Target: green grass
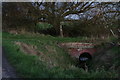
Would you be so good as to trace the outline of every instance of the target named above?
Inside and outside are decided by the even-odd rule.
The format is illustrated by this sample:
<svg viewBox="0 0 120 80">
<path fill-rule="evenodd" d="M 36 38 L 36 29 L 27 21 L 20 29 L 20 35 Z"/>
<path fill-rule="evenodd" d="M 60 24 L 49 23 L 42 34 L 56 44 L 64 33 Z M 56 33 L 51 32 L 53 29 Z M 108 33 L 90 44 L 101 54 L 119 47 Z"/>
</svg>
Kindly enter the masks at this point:
<svg viewBox="0 0 120 80">
<path fill-rule="evenodd" d="M 53 27 L 53 26 L 47 23 L 37 23 L 36 28 L 38 30 L 43 30 Z"/>
<path fill-rule="evenodd" d="M 47 71 L 45 71 L 45 66 L 41 63 L 43 62 L 40 62 L 37 58 L 37 56 L 28 55 L 23 53 L 24 52 L 18 51 L 16 50 L 20 47 L 15 45 L 14 46 L 10 46 L 14 44 L 13 43 L 8 41 L 4 43 L 3 42 L 5 49 L 5 50 L 7 54 L 7 56 L 11 64 L 13 64 L 13 65 L 15 68 L 17 72 L 19 72 L 18 76 L 19 75 L 23 77 L 35 77 L 39 75 L 39 76 L 42 75 L 41 77 L 46 77 L 45 73 L 43 73 Z M 43 72 L 40 74 L 38 71 Z"/>
<path fill-rule="evenodd" d="M 0 45 L 2 45 L 2 32 L 0 32 Z"/>
<path fill-rule="evenodd" d="M 58 47 L 57 44 L 57 43 L 62 42 L 80 42 L 84 40 L 85 39 L 80 37 L 76 38 L 66 38 L 54 37 L 47 35 L 15 35 L 7 33 L 3 33 L 3 45 L 5 49 L 6 53 L 7 56 L 10 62 L 16 70 L 19 76 L 21 77 L 38 78 L 102 78 L 100 77 L 105 78 L 115 78 L 119 76 L 114 72 L 106 71 L 104 69 L 98 70 L 90 70 L 89 72 L 85 72 L 84 70 L 77 67 L 75 67 L 75 61 L 68 55 L 67 51 L 62 48 Z M 37 46 L 37 50 L 38 50 L 44 54 L 44 56 L 38 56 L 26 54 L 20 50 L 17 50 L 21 47 L 19 46 L 14 44 L 15 41 L 17 41 L 25 43 L 31 45 Z"/>
</svg>

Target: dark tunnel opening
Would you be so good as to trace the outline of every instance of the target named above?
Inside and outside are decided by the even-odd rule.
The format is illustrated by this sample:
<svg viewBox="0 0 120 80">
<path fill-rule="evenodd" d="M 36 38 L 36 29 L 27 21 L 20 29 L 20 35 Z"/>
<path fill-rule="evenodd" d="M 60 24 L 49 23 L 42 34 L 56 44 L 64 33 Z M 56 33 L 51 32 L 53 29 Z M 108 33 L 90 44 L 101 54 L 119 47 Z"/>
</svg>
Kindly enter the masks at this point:
<svg viewBox="0 0 120 80">
<path fill-rule="evenodd" d="M 86 53 L 82 53 L 79 57 L 79 62 L 78 66 L 79 68 L 83 68 L 84 70 L 88 70 L 89 64 L 89 63 L 92 59 L 92 55 L 89 54 L 91 53 L 84 52 Z"/>
<path fill-rule="evenodd" d="M 86 53 L 82 53 L 79 57 L 79 61 L 82 62 L 90 61 L 92 59 L 92 55 L 89 54 L 91 53 L 84 52 Z"/>
</svg>

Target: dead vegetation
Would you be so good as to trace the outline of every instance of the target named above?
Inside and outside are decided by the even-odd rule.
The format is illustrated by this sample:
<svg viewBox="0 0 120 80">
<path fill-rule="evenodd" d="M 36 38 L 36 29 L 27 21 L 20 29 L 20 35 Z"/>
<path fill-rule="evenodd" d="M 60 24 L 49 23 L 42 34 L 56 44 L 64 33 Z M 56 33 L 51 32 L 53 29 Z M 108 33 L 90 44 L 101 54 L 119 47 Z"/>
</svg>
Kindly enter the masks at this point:
<svg viewBox="0 0 120 80">
<path fill-rule="evenodd" d="M 20 51 L 24 52 L 24 53 L 32 55 L 36 55 L 39 56 L 39 60 L 47 64 L 49 68 L 54 67 L 52 66 L 56 66 L 59 65 L 55 62 L 54 58 L 52 58 L 48 55 L 47 55 L 44 53 L 40 52 L 37 48 L 37 46 L 31 45 L 21 42 L 16 42 L 14 43 L 20 47 Z M 53 47 L 52 49 L 51 46 L 45 46 L 46 50 L 50 53 L 48 54 L 53 54 L 54 56 L 56 55 L 52 53 L 56 53 L 56 51 Z"/>
<path fill-rule="evenodd" d="M 32 45 L 30 45 L 20 42 L 15 42 L 15 44 L 19 46 L 21 51 L 23 51 L 25 53 L 35 55 L 43 55 L 43 53 L 39 51 L 37 51 L 37 47 Z"/>
</svg>

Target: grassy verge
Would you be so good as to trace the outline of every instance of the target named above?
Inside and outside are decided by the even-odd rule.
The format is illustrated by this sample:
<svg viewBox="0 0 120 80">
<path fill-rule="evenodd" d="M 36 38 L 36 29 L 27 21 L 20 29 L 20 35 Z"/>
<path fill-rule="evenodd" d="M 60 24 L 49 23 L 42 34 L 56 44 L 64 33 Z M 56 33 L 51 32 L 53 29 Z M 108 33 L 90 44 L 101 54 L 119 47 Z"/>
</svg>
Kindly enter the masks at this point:
<svg viewBox="0 0 120 80">
<path fill-rule="evenodd" d="M 2 32 L 0 32 L 0 45 L 2 45 Z"/>
<path fill-rule="evenodd" d="M 36 35 L 12 35 L 7 33 L 3 33 L 3 45 L 5 49 L 6 53 L 7 56 L 11 64 L 13 65 L 17 72 L 19 76 L 23 77 L 36 78 L 102 78 L 114 78 L 118 77 L 115 72 L 105 71 L 104 69 L 98 70 L 92 70 L 88 72 L 85 72 L 84 70 L 77 67 L 75 67 L 75 64 L 71 57 L 70 57 L 66 51 L 59 47 L 57 45 L 58 42 L 67 42 L 78 41 L 78 42 L 83 40 L 83 38 L 64 38 L 48 36 Z M 44 53 L 45 56 L 42 57 L 33 55 L 26 54 L 23 52 L 17 49 L 21 48 L 20 47 L 14 44 L 14 41 L 24 42 L 24 43 L 37 46 L 38 47 L 37 49 L 43 53 Z M 49 67 L 52 65 L 50 63 L 55 66 Z"/>
</svg>

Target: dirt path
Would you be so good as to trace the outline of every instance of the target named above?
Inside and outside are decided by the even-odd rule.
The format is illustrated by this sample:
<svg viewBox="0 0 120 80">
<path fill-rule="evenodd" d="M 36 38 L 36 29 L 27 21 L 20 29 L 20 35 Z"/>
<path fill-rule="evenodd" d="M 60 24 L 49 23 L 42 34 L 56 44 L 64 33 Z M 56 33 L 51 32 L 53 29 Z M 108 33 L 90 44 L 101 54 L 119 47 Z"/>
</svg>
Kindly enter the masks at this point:
<svg viewBox="0 0 120 80">
<path fill-rule="evenodd" d="M 5 52 L 3 48 L 2 49 L 2 78 L 17 78 L 15 71 L 11 65 L 9 63 L 5 55 Z"/>
</svg>

